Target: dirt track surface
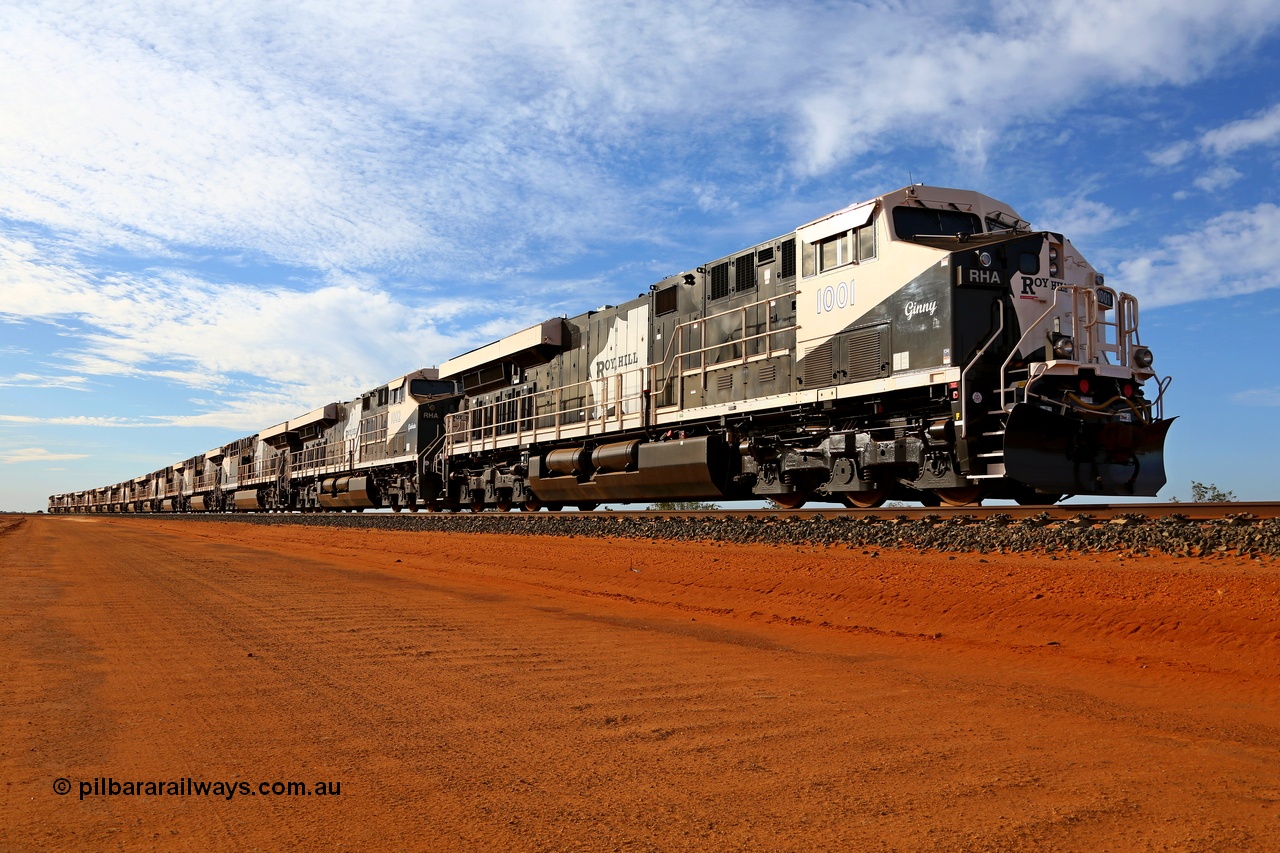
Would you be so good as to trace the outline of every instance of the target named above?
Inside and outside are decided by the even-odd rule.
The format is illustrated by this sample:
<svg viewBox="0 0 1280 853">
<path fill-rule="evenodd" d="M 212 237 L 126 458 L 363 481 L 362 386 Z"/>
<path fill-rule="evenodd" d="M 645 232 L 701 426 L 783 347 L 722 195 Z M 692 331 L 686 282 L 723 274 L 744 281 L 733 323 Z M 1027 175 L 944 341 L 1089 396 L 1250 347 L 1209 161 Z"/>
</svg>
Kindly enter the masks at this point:
<svg viewBox="0 0 1280 853">
<path fill-rule="evenodd" d="M 1280 564 L 1260 560 L 951 555 L 836 547 L 782 547 L 333 530 L 182 521 L 37 517 L 0 520 L 2 849 L 1025 850 L 1280 850 Z M 235 795 L 81 796 L 82 784 L 94 780 L 232 783 Z M 255 792 L 271 781 L 340 782 L 340 796 L 272 796 Z"/>
</svg>

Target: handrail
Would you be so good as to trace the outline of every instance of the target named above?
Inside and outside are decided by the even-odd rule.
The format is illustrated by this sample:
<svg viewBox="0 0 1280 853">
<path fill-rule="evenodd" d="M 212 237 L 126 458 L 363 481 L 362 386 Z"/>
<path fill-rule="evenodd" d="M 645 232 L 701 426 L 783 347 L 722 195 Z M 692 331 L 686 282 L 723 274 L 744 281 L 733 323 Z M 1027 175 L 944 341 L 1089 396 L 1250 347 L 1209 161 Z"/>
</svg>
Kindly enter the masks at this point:
<svg viewBox="0 0 1280 853">
<path fill-rule="evenodd" d="M 645 416 L 646 366 L 616 374 L 592 378 L 565 386 L 539 391 L 511 400 L 502 400 L 475 406 L 446 416 L 444 426 L 445 444 L 451 456 L 456 447 L 471 452 L 496 448 L 505 438 L 525 443 L 559 439 L 564 428 L 581 428 L 586 435 L 607 433 L 611 422 L 621 428 L 629 418 L 637 420 L 637 428 L 642 428 Z M 538 412 L 538 402 L 550 404 L 550 411 Z M 501 406 L 512 406 L 508 415 L 500 411 Z M 538 421 L 551 418 L 551 423 L 538 427 Z M 526 430 L 525 421 L 534 424 Z M 528 401 L 527 409 L 520 404 Z"/>
<path fill-rule="evenodd" d="M 1048 307 L 1035 321 L 1028 325 L 1026 329 L 1015 345 L 1010 349 L 1009 354 L 1001 366 L 999 377 L 1000 393 L 1000 408 L 1008 412 L 1005 396 L 1008 389 L 1007 380 L 1008 366 L 1034 331 L 1038 329 L 1041 323 L 1057 308 L 1059 294 L 1065 291 L 1073 292 L 1077 290 L 1076 286 L 1064 286 L 1053 291 L 1053 299 Z M 1029 373 L 1025 388 L 1030 387 L 1031 377 Z M 1015 396 L 1015 406 L 1017 401 Z"/>
<path fill-rule="evenodd" d="M 742 346 L 741 363 L 746 364 L 749 360 L 747 342 L 765 339 L 765 352 L 757 355 L 767 358 L 772 357 L 775 349 L 771 340 L 773 335 L 795 328 L 794 322 L 788 326 L 773 328 L 771 314 L 765 311 L 765 331 L 749 336 L 745 336 L 748 310 L 779 299 L 779 294 L 678 324 L 673 328 L 671 337 L 661 361 L 654 366 L 661 366 L 662 378 L 662 387 L 652 389 L 655 394 L 665 393 L 673 380 L 685 374 L 685 358 L 702 355 L 700 370 L 704 385 L 707 366 L 706 354 L 712 350 L 737 344 Z M 745 335 L 737 341 L 726 341 L 709 345 L 706 340 L 706 323 L 734 313 L 742 313 L 742 318 L 740 327 Z M 671 351 L 681 344 L 683 330 L 699 326 L 701 347 L 685 352 L 682 347 L 675 354 Z M 680 367 L 673 372 L 676 358 L 680 360 Z"/>
</svg>

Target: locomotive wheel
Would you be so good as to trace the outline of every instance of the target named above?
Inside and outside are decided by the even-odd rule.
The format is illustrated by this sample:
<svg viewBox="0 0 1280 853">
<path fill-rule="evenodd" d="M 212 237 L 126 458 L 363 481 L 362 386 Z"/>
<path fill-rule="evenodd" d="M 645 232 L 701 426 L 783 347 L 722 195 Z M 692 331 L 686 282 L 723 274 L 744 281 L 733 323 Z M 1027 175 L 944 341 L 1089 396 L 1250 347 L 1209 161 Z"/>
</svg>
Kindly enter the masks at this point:
<svg viewBox="0 0 1280 853">
<path fill-rule="evenodd" d="M 390 509 L 395 513 L 399 513 L 402 509 L 401 505 L 397 502 L 391 504 Z"/>
<path fill-rule="evenodd" d="M 560 512 L 565 508 L 565 504 L 561 502 L 553 502 L 546 505 L 549 511 L 556 512 Z"/>
<path fill-rule="evenodd" d="M 542 502 L 535 498 L 524 501 L 520 506 L 521 511 L 532 512 L 538 512 L 542 507 Z"/>
<path fill-rule="evenodd" d="M 581 502 L 576 505 L 580 511 L 587 512 L 595 510 L 600 505 L 596 502 Z"/>
<path fill-rule="evenodd" d="M 982 483 L 960 487 L 939 489 L 933 490 L 944 505 L 955 507 L 980 505 L 985 489 Z"/>
<path fill-rule="evenodd" d="M 478 513 L 484 511 L 485 505 L 483 501 L 472 501 L 469 505 L 470 512 Z"/>
<path fill-rule="evenodd" d="M 499 512 L 509 512 L 512 508 L 513 504 L 510 499 L 496 501 L 496 507 Z"/>
<path fill-rule="evenodd" d="M 888 487 L 878 487 L 867 491 L 841 493 L 840 497 L 845 506 L 852 508 L 861 508 L 866 509 L 880 507 L 886 502 L 889 492 Z"/>
<path fill-rule="evenodd" d="M 809 496 L 805 491 L 797 491 L 788 494 L 770 495 L 768 499 L 773 505 L 779 509 L 791 510 L 803 507 L 807 501 Z"/>
</svg>

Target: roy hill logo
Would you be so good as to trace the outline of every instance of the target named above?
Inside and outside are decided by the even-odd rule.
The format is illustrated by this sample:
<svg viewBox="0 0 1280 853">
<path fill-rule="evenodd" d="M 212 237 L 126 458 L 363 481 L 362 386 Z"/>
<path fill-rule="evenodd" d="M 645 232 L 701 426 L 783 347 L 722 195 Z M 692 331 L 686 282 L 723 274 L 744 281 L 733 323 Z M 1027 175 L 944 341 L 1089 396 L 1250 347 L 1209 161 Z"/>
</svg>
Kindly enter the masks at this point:
<svg viewBox="0 0 1280 853">
<path fill-rule="evenodd" d="M 596 360 L 596 377 L 606 374 L 616 373 L 628 368 L 639 364 L 640 358 L 638 354 L 634 353 L 630 353 L 617 356 L 612 358 Z"/>
<path fill-rule="evenodd" d="M 1046 277 L 1035 277 L 1023 275 L 1021 279 L 1021 288 L 1020 298 L 1027 299 L 1041 298 L 1038 289 L 1048 288 L 1051 292 L 1067 285 L 1064 281 L 1051 279 Z"/>
</svg>

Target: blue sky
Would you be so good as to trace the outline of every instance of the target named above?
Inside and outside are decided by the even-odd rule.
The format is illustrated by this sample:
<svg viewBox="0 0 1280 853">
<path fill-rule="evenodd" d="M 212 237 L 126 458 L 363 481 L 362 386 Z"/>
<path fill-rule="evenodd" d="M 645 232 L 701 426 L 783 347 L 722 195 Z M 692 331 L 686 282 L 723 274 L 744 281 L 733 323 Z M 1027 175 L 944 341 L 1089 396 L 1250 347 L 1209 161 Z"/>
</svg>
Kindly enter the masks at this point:
<svg viewBox="0 0 1280 853">
<path fill-rule="evenodd" d="M 1008 202 L 1035 226 L 1065 231 L 1113 284 L 1136 294 L 1157 368 L 1172 374 L 1168 496 L 1188 497 L 1192 479 L 1214 483 L 1244 499 L 1272 499 L 1280 393 L 1273 354 L 1280 308 L 1280 3 L 1233 2 L 786 3 L 423 3 L 225 2 L 194 12 L 191 3 L 14 1 L 0 8 L 0 510 L 39 509 L 49 494 L 116 482 L 158 468 L 543 319 L 633 297 L 664 276 L 787 231 L 821 214 L 913 181 L 978 190 Z"/>
</svg>

